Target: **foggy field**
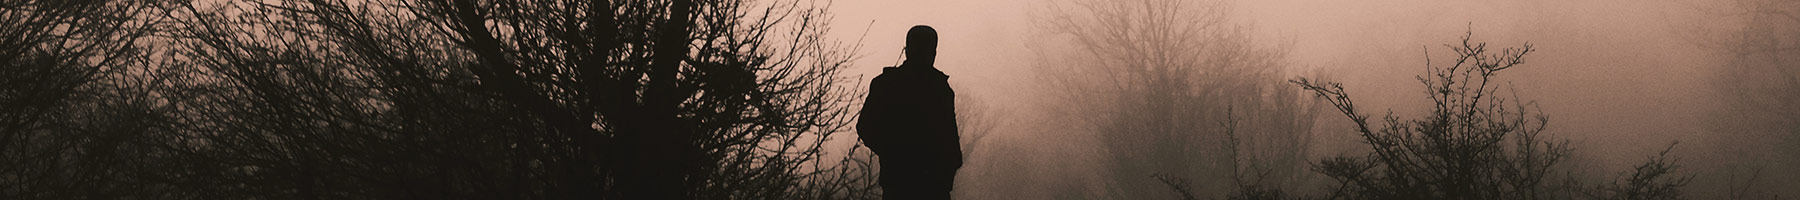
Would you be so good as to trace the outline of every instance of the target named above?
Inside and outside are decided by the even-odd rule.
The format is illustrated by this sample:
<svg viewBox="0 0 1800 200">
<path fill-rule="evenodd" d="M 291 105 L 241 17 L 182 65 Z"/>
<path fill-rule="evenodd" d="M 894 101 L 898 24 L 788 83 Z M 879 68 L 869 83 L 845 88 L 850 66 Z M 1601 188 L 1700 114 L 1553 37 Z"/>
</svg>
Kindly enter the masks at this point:
<svg viewBox="0 0 1800 200">
<path fill-rule="evenodd" d="M 872 0 L 623 0 L 589 1 L 458 0 L 102 0 L 80 1 L 0 0 L 0 159 L 0 199 L 882 199 L 883 166 L 897 166 L 870 149 L 867 106 L 875 78 L 907 66 L 935 66 L 955 94 L 952 123 L 961 159 L 949 196 L 959 199 L 1800 199 L 1800 0 L 1390 0 L 1342 1 L 1284 0 Z M 935 28 L 935 54 L 906 54 L 910 29 L 919 24 Z"/>
<path fill-rule="evenodd" d="M 1227 9 L 1231 22 L 1251 29 L 1259 45 L 1287 50 L 1285 74 L 1275 79 L 1309 77 L 1341 82 L 1365 112 L 1378 118 L 1389 110 L 1405 119 L 1425 116 L 1429 101 L 1415 76 L 1425 75 L 1427 50 L 1434 64 L 1442 66 L 1455 54 L 1443 45 L 1457 42 L 1466 31 L 1495 49 L 1531 43 L 1536 49 L 1520 67 L 1500 73 L 1497 78 L 1524 100 L 1533 101 L 1549 119 L 1544 135 L 1567 139 L 1575 150 L 1565 163 L 1593 182 L 1611 180 L 1679 140 L 1670 154 L 1681 167 L 1680 172 L 1695 177 L 1682 191 L 1696 199 L 1758 199 L 1795 196 L 1792 171 L 1796 171 L 1793 126 L 1790 109 L 1800 88 L 1779 85 L 1793 85 L 1793 65 L 1767 59 L 1789 59 L 1800 55 L 1784 50 L 1752 53 L 1747 40 L 1793 45 L 1791 39 L 1774 36 L 1792 34 L 1794 20 L 1769 14 L 1793 11 L 1797 2 L 1754 1 L 1236 1 Z M 1062 63 L 1040 60 L 1066 57 L 1068 36 L 1042 26 L 1056 8 L 1077 9 L 1082 1 L 1009 1 L 995 2 L 930 1 L 924 2 L 838 2 L 836 23 L 848 30 L 872 29 L 865 38 L 897 38 L 898 27 L 927 23 L 945 32 L 939 66 L 965 87 L 958 92 L 974 91 L 1014 117 L 969 158 L 974 165 L 965 167 L 958 186 L 959 197 L 983 199 L 1073 199 L 1120 198 L 1106 181 L 1114 175 L 1107 171 L 1111 161 L 1093 137 L 1107 137 L 1102 133 L 1078 133 L 1058 125 L 1072 117 L 1047 110 L 1059 108 L 1054 86 L 1040 86 L 1043 69 Z M 1342 115 L 1325 110 L 1312 127 L 1308 159 L 1314 161 L 1337 155 L 1360 155 L 1368 149 Z M 890 63 L 899 41 L 867 41 L 861 63 Z M 1335 183 L 1321 177 L 1309 177 L 1309 182 L 1285 186 L 1304 191 L 1320 191 Z M 1215 177 L 1203 184 L 1195 188 L 1229 187 L 1229 178 Z M 1179 198 L 1164 188 L 1142 189 L 1157 198 Z M 870 74 L 877 65 L 859 65 L 861 71 Z M 856 36 L 861 32 L 838 31 L 837 35 Z M 1146 173 L 1131 177 L 1153 182 Z M 1214 126 L 1217 122 L 1205 121 L 1194 124 Z M 1214 145 L 1195 141 L 1197 147 Z"/>
</svg>

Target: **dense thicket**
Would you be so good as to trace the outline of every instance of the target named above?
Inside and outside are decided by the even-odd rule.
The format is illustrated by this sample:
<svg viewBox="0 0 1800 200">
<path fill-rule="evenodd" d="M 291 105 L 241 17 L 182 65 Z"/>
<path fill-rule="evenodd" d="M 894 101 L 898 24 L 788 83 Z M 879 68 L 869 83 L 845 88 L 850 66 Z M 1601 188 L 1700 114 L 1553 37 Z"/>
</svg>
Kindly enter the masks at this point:
<svg viewBox="0 0 1800 200">
<path fill-rule="evenodd" d="M 162 16 L 157 2 L 135 1 L 0 1 L 0 67 L 0 117 L 0 199 L 106 199 L 130 196 L 165 196 L 162 190 L 171 184 L 153 179 L 121 178 L 126 177 L 156 175 L 157 170 L 174 166 L 145 156 L 166 157 L 172 152 L 159 149 L 173 131 L 167 125 L 173 121 L 170 105 L 146 94 L 161 89 L 153 83 L 169 79 L 159 69 L 142 67 L 159 63 L 152 54 L 158 49 L 147 44 L 158 29 L 157 22 Z"/>
<path fill-rule="evenodd" d="M 7 1 L 0 5 L 0 17 L 6 17 L 6 70 L 0 103 L 5 105 L 0 178 L 7 199 L 149 198 L 254 199 L 670 199 L 867 198 L 875 191 L 864 163 L 856 160 L 823 160 L 823 142 L 844 128 L 855 92 L 838 73 L 856 49 L 824 39 L 826 15 L 809 2 L 685 1 L 378 1 L 290 0 L 282 1 Z"/>
</svg>

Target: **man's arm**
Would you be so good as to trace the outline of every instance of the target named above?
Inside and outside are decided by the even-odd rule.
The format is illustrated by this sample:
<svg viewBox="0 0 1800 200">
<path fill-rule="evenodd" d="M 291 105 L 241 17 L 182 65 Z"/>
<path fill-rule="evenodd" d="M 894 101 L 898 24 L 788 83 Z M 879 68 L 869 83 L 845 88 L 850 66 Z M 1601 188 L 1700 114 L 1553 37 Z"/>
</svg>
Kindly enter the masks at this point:
<svg viewBox="0 0 1800 200">
<path fill-rule="evenodd" d="M 939 86 L 937 98 L 931 100 L 942 106 L 931 117 L 941 127 L 934 127 L 933 132 L 942 133 L 947 137 L 941 139 L 945 141 L 945 146 L 937 147 L 944 152 L 941 156 L 946 157 L 946 161 L 950 164 L 952 168 L 960 168 L 963 162 L 961 147 L 960 134 L 958 128 L 955 99 L 955 93 L 946 81 Z"/>
<path fill-rule="evenodd" d="M 888 111 L 894 106 L 890 102 L 891 90 L 886 88 L 885 80 L 879 76 L 870 82 L 871 83 L 857 122 L 857 128 L 858 136 L 869 149 L 879 154 L 885 150 L 885 146 L 886 139 L 881 137 L 889 136 L 892 129 L 886 125 L 891 123 L 891 112 Z"/>
</svg>

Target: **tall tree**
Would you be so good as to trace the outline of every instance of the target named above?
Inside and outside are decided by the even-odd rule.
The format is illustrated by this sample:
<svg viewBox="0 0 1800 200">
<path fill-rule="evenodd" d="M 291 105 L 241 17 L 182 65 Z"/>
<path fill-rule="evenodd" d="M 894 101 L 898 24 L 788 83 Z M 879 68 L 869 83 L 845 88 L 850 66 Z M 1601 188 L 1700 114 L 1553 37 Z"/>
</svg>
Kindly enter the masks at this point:
<svg viewBox="0 0 1800 200">
<path fill-rule="evenodd" d="M 855 188 L 825 185 L 865 178 L 820 160 L 824 140 L 843 129 L 853 90 L 837 85 L 845 79 L 836 73 L 846 65 L 855 49 L 823 38 L 825 15 L 819 6 L 797 1 L 754 3 L 746 1 L 426 1 L 376 2 L 296 0 L 289 1 L 201 3 L 187 7 L 181 18 L 182 59 L 202 67 L 196 88 L 213 96 L 188 103 L 206 114 L 190 136 L 208 143 L 189 147 L 201 159 L 221 160 L 219 179 L 274 183 L 221 186 L 257 192 L 241 195 L 350 198 L 481 198 L 626 199 L 821 198 L 857 196 Z"/>
<path fill-rule="evenodd" d="M 1044 49 L 1048 54 L 1042 74 L 1064 98 L 1056 106 L 1094 136 L 1111 159 L 1108 193 L 1114 198 L 1139 199 L 1169 196 L 1152 175 L 1161 174 L 1183 179 L 1214 181 L 1198 184 L 1201 193 L 1222 193 L 1241 185 L 1277 184 L 1295 179 L 1303 167 L 1305 149 L 1317 107 L 1282 81 L 1287 75 L 1286 48 L 1257 45 L 1246 28 L 1231 21 L 1232 5 L 1226 1 L 1140 0 L 1116 1 L 1080 0 L 1055 4 L 1040 24 L 1061 44 Z M 1235 136 L 1227 133 L 1227 126 L 1235 126 Z M 1238 185 L 1231 180 L 1249 180 Z"/>
<path fill-rule="evenodd" d="M 1720 46 L 1727 56 L 1721 72 L 1712 85 L 1723 99 L 1726 106 L 1711 118 L 1714 130 L 1738 139 L 1722 139 L 1723 144 L 1739 152 L 1732 152 L 1748 162 L 1749 166 L 1732 166 L 1729 173 L 1743 181 L 1733 180 L 1728 188 L 1734 196 L 1745 198 L 1749 196 L 1792 196 L 1800 193 L 1782 187 L 1799 183 L 1792 178 L 1800 175 L 1786 171 L 1761 169 L 1792 169 L 1800 166 L 1800 123 L 1800 1 L 1782 0 L 1735 0 L 1729 10 L 1732 17 L 1742 17 L 1742 29 L 1728 30 Z"/>
</svg>

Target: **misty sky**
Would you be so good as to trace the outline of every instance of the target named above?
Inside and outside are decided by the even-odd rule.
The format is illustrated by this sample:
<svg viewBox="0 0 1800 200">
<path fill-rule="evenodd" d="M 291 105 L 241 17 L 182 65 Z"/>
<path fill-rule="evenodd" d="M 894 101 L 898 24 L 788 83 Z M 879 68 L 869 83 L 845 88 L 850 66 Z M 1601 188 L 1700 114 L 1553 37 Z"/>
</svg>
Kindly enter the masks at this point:
<svg viewBox="0 0 1800 200">
<path fill-rule="evenodd" d="M 1393 110 L 1398 116 L 1412 117 L 1426 111 L 1417 105 L 1427 103 L 1414 76 L 1424 72 L 1424 49 L 1439 57 L 1451 54 L 1441 45 L 1457 41 L 1465 31 L 1472 31 L 1475 42 L 1488 42 L 1491 47 L 1513 47 L 1529 41 L 1538 49 L 1521 68 L 1505 71 L 1500 77 L 1516 86 L 1522 98 L 1536 101 L 1550 117 L 1549 134 L 1566 137 L 1577 144 L 1577 157 L 1591 158 L 1595 164 L 1616 172 L 1680 139 L 1677 154 L 1686 157 L 1712 157 L 1726 150 L 1707 134 L 1706 117 L 1719 106 L 1710 82 L 1723 59 L 1715 46 L 1719 35 L 1738 29 L 1741 23 L 1722 10 L 1730 1 L 1542 0 L 1505 1 L 1483 0 L 1266 0 L 1237 2 L 1233 21 L 1256 28 L 1256 38 L 1267 44 L 1293 43 L 1291 57 L 1299 70 L 1321 69 L 1329 79 L 1344 82 L 1362 109 Z M 880 72 L 879 67 L 896 64 L 906 28 L 915 25 L 932 25 L 942 34 L 937 67 L 950 75 L 959 95 L 975 95 L 1017 119 L 1029 120 L 1036 93 L 1031 93 L 1033 49 L 1027 43 L 1048 38 L 1031 20 L 1050 2 L 1027 0 L 968 1 L 955 0 L 881 1 L 838 1 L 832 6 L 834 36 L 851 43 L 862 36 L 862 56 L 848 72 L 867 80 Z M 1011 145 L 1057 145 L 1055 139 L 1032 135 L 1025 127 L 1001 127 L 999 138 L 983 141 Z M 1346 126 L 1318 126 L 1321 141 L 1353 134 Z M 1324 113 L 1326 123 L 1344 121 L 1340 114 Z M 1058 156 L 1054 148 L 1038 148 L 1048 157 Z M 972 164 L 990 158 L 977 154 L 968 158 Z M 1343 140 L 1340 148 L 1354 148 L 1355 141 Z M 1013 122 L 1009 126 L 1025 126 L 1030 122 Z M 963 170 L 983 170 L 979 164 Z M 1436 63 L 1449 58 L 1434 57 Z"/>
</svg>

